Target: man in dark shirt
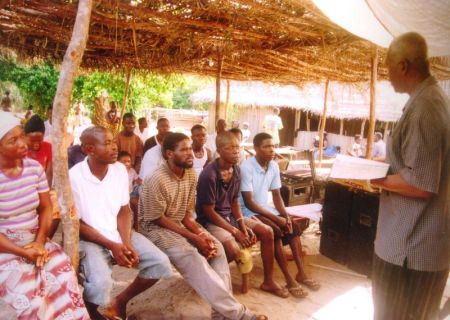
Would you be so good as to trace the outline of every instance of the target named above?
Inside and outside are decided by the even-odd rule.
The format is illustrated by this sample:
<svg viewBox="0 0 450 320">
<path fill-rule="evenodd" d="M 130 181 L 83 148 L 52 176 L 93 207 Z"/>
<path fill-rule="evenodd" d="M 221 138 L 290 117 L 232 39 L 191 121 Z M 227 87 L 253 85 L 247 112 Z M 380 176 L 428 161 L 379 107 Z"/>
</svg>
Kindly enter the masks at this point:
<svg viewBox="0 0 450 320">
<path fill-rule="evenodd" d="M 84 160 L 87 155 L 84 153 L 81 147 L 81 145 L 74 145 L 68 148 L 68 168 L 70 169 L 76 164 Z"/>
<path fill-rule="evenodd" d="M 143 153 L 145 154 L 146 151 L 157 145 L 161 145 L 163 142 L 165 137 L 170 131 L 170 124 L 168 119 L 166 118 L 159 118 L 157 122 L 157 127 L 158 133 L 154 136 L 151 137 L 145 141 L 144 145 L 144 149 Z"/>
<path fill-rule="evenodd" d="M 288 290 L 283 288 L 274 281 L 273 276 L 274 254 L 274 241 L 272 229 L 255 219 L 245 218 L 242 215 L 239 202 L 240 174 L 238 165 L 240 147 L 239 142 L 233 133 L 227 132 L 218 135 L 216 139 L 217 150 L 220 157 L 206 167 L 199 176 L 196 209 L 198 216 L 198 221 L 215 237 L 222 243 L 229 261 L 236 260 L 242 248 L 250 247 L 256 242 L 255 234 L 261 241 L 261 252 L 264 268 L 264 280 L 260 287 L 263 290 L 284 298 L 289 296 Z"/>
</svg>

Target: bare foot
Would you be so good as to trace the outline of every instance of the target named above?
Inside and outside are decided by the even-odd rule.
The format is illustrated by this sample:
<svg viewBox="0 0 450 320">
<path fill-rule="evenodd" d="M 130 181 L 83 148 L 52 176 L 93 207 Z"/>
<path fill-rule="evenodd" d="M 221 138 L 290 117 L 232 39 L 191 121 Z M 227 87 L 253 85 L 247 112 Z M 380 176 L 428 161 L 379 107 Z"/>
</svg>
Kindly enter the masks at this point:
<svg viewBox="0 0 450 320">
<path fill-rule="evenodd" d="M 126 319 L 126 304 L 121 304 L 118 300 L 114 299 L 110 305 L 106 308 L 104 314 L 107 318 L 108 319 L 113 320 L 117 320 Z"/>
</svg>

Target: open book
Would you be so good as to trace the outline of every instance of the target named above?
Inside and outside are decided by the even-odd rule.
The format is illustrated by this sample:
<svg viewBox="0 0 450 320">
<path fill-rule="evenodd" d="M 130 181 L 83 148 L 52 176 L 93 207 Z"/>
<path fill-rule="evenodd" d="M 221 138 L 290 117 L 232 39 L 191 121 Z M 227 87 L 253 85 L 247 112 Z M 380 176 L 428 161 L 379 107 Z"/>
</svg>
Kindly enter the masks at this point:
<svg viewBox="0 0 450 320">
<path fill-rule="evenodd" d="M 382 178 L 386 176 L 389 168 L 389 164 L 377 161 L 370 160 L 354 157 L 343 155 L 338 155 L 336 158 L 331 170 L 330 178 L 339 179 L 367 180 Z"/>
<path fill-rule="evenodd" d="M 374 192 L 369 180 L 373 179 L 384 178 L 387 174 L 389 168 L 389 164 L 377 161 L 342 155 L 338 155 L 331 169 L 330 178 L 342 184 L 359 189 L 362 189 L 370 192 Z"/>
</svg>

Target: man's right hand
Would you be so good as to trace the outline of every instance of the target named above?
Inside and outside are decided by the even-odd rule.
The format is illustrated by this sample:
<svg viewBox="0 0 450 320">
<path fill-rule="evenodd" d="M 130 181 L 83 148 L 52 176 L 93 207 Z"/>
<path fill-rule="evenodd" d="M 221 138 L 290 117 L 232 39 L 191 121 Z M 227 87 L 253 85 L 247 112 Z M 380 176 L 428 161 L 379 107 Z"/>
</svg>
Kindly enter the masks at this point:
<svg viewBox="0 0 450 320">
<path fill-rule="evenodd" d="M 129 249 L 124 245 L 120 243 L 113 243 L 115 244 L 111 245 L 109 249 L 111 250 L 113 257 L 117 263 L 118 265 L 123 266 L 128 268 L 132 268 L 133 266 L 133 262 L 130 258 L 131 253 Z"/>
<path fill-rule="evenodd" d="M 215 248 L 214 240 L 207 234 L 203 232 L 199 234 L 197 234 L 194 238 L 194 244 L 203 256 L 210 258 L 216 255 L 217 251 L 216 246 Z"/>
<path fill-rule="evenodd" d="M 233 234 L 236 240 L 237 241 L 245 248 L 247 248 L 254 244 L 253 243 L 252 239 L 249 236 L 247 232 L 242 232 L 241 230 L 235 229 L 237 231 Z"/>
</svg>

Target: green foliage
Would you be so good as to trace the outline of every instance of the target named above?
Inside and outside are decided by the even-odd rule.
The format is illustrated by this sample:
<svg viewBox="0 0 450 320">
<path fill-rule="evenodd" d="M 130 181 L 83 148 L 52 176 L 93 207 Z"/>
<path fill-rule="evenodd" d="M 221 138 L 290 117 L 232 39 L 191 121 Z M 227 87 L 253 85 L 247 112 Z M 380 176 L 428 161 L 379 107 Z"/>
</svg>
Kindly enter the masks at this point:
<svg viewBox="0 0 450 320">
<path fill-rule="evenodd" d="M 30 104 L 34 106 L 37 113 L 44 113 L 46 108 L 52 103 L 56 90 L 59 73 L 51 62 L 47 62 L 29 67 L 15 64 L 14 61 L 7 61 L 0 64 L 0 80 L 13 82 L 18 88 L 25 104 Z M 26 106 L 22 106 L 22 109 L 26 109 Z"/>
<path fill-rule="evenodd" d="M 145 110 L 156 106 L 161 107 L 183 109 L 193 109 L 194 107 L 189 100 L 189 96 L 194 92 L 211 83 L 211 79 L 176 74 L 168 76 L 141 72 L 134 72 L 131 79 L 128 96 L 127 110 L 141 115 Z M 23 99 L 23 109 L 26 109 L 26 105 L 31 104 L 35 107 L 35 112 L 43 114 L 47 106 L 51 104 L 56 91 L 59 72 L 50 61 L 28 67 L 20 65 L 11 60 L 0 60 L 0 82 L 9 81 L 17 86 Z M 82 74 L 76 78 L 72 95 L 72 101 L 82 101 L 89 109 L 93 110 L 95 98 L 100 95 L 103 90 L 107 90 L 110 100 L 116 100 L 121 106 L 125 92 L 126 78 L 125 73 L 111 73 L 95 71 L 88 74 Z"/>
</svg>

